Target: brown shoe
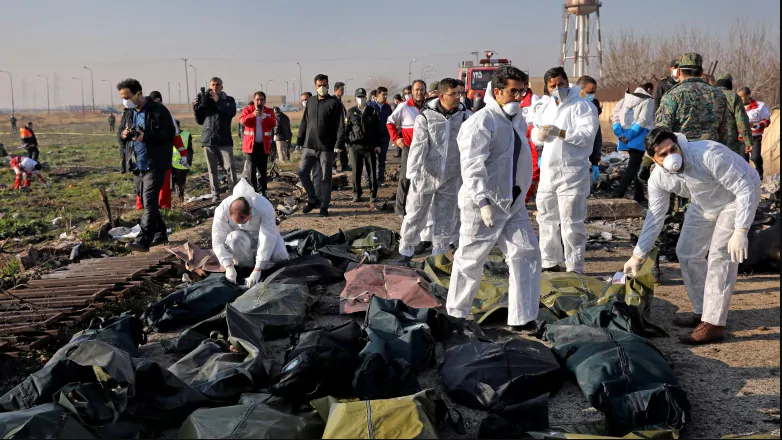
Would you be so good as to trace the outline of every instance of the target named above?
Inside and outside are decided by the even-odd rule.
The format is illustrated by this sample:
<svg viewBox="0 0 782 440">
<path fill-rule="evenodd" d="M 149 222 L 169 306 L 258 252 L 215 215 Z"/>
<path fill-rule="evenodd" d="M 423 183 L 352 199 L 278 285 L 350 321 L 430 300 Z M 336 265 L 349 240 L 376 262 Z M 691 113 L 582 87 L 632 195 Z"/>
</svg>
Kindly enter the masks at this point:
<svg viewBox="0 0 782 440">
<path fill-rule="evenodd" d="M 684 314 L 676 315 L 673 319 L 673 324 L 678 327 L 687 328 L 695 328 L 699 326 L 702 322 L 702 315 L 693 313 L 686 313 Z"/>
<path fill-rule="evenodd" d="M 703 322 L 688 336 L 680 338 L 680 343 L 687 345 L 702 345 L 725 341 L 725 327 L 715 326 L 709 323 Z"/>
</svg>

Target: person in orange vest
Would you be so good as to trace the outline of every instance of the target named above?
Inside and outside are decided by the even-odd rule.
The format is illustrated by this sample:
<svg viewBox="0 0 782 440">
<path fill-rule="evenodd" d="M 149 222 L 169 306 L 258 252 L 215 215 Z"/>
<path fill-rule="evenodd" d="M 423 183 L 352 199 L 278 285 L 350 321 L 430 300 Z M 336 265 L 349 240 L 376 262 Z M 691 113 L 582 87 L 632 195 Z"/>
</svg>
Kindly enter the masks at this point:
<svg viewBox="0 0 782 440">
<path fill-rule="evenodd" d="M 26 126 L 23 126 L 20 130 L 20 135 L 23 147 L 27 150 L 28 156 L 32 159 L 37 162 L 39 156 L 39 152 L 37 140 L 35 134 L 33 130 L 33 122 L 28 122 Z"/>
<path fill-rule="evenodd" d="M 160 191 L 159 202 L 160 208 L 167 209 L 171 209 L 171 193 L 173 184 L 171 168 L 166 173 L 164 180 L 164 183 Z M 176 134 L 173 141 L 174 150 L 180 154 L 178 159 L 181 164 L 187 164 L 187 158 L 188 152 L 180 136 L 179 126 L 172 115 Z M 158 91 L 152 91 L 149 96 L 150 99 L 157 103 L 162 104 L 162 94 Z M 141 198 L 137 195 L 136 204 L 136 210 L 143 210 Z"/>
<path fill-rule="evenodd" d="M 30 185 L 30 179 L 32 175 L 35 175 L 48 189 L 49 185 L 40 173 L 42 167 L 37 161 L 25 156 L 19 156 L 17 157 L 12 157 L 10 161 L 10 167 L 14 170 L 16 175 L 14 189 L 19 189 L 22 184 L 22 177 L 24 176 L 23 189 L 29 189 Z"/>
</svg>

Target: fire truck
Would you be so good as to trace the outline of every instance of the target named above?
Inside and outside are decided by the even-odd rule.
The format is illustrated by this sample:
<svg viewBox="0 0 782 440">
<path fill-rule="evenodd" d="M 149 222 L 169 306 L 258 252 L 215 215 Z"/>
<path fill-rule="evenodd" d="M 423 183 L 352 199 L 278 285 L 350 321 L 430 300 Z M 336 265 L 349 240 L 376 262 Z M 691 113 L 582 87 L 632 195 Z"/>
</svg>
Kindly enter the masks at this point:
<svg viewBox="0 0 782 440">
<path fill-rule="evenodd" d="M 478 65 L 474 65 L 473 61 L 462 61 L 458 70 L 458 78 L 464 81 L 468 99 L 473 100 L 477 97 L 484 97 L 486 88 L 491 78 L 493 71 L 504 65 L 512 65 L 508 59 L 500 58 L 491 58 L 495 55 L 493 51 L 484 51 L 485 58 L 480 60 Z"/>
</svg>

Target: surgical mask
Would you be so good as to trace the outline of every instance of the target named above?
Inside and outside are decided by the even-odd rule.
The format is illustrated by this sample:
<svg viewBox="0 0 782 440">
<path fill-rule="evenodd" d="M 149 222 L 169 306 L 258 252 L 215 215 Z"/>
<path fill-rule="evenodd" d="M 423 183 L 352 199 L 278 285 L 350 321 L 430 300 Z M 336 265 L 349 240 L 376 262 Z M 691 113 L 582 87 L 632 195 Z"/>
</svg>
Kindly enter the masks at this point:
<svg viewBox="0 0 782 440">
<path fill-rule="evenodd" d="M 367 103 L 366 98 L 356 98 L 357 103 L 359 106 L 363 106 Z"/>
<path fill-rule="evenodd" d="M 411 94 L 407 94 L 403 96 L 406 101 L 412 99 L 412 95 Z"/>
<path fill-rule="evenodd" d="M 306 107 L 307 101 L 303 101 L 301 102 L 303 107 Z"/>
<path fill-rule="evenodd" d="M 317 94 L 322 97 L 327 95 L 329 90 L 328 87 L 324 86 L 321 86 L 317 88 Z"/>
<path fill-rule="evenodd" d="M 134 109 L 136 108 L 136 104 L 131 100 L 125 99 L 123 99 L 123 104 L 125 108 L 130 109 Z"/>
<path fill-rule="evenodd" d="M 678 69 L 673 69 L 671 72 L 671 74 L 674 79 L 678 79 L 679 73 Z"/>
<path fill-rule="evenodd" d="M 668 171 L 673 173 L 677 173 L 681 170 L 683 163 L 683 159 L 681 155 L 677 153 L 673 153 L 666 156 L 663 162 L 662 166 Z"/>
<path fill-rule="evenodd" d="M 569 87 L 560 87 L 551 92 L 551 97 L 555 99 L 556 101 L 561 102 L 564 98 L 568 96 L 570 89 Z"/>
<path fill-rule="evenodd" d="M 596 94 L 587 94 L 585 97 L 586 100 L 590 101 L 594 101 L 595 95 Z"/>
<path fill-rule="evenodd" d="M 517 101 L 513 101 L 507 103 L 502 106 L 504 112 L 509 115 L 511 116 L 515 116 L 518 112 L 520 107 L 520 103 Z"/>
</svg>

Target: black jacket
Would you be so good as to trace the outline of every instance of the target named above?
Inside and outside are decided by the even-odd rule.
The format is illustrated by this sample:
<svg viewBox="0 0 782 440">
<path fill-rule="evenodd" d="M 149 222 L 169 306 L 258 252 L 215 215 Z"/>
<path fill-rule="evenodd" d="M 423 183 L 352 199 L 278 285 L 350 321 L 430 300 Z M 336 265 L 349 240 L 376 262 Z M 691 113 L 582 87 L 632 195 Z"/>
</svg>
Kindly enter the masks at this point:
<svg viewBox="0 0 782 440">
<path fill-rule="evenodd" d="M 589 158 L 591 165 L 598 165 L 602 158 L 602 153 L 603 143 L 601 126 L 599 124 L 593 148 L 593 151 Z M 600 101 L 597 99 L 593 99 L 593 104 L 597 107 L 598 111 L 598 117 L 602 112 L 602 107 Z"/>
<path fill-rule="evenodd" d="M 329 95 L 321 100 L 316 96 L 311 97 L 307 102 L 302 120 L 299 127 L 299 132 L 297 143 L 300 146 L 318 151 L 333 151 L 337 149 L 343 149 L 345 125 L 343 113 L 345 107 L 336 97 Z"/>
<path fill-rule="evenodd" d="M 655 87 L 654 95 L 655 109 L 659 109 L 662 98 L 672 88 L 677 84 L 677 80 L 667 76 L 659 81 L 656 88 Z"/>
<path fill-rule="evenodd" d="M 148 165 L 150 170 L 166 170 L 171 168 L 172 160 L 173 142 L 176 131 L 170 112 L 163 104 L 157 103 L 147 97 L 146 104 L 145 128 L 143 141 L 146 147 L 148 156 Z M 120 125 L 117 131 L 117 135 L 120 145 L 125 151 L 125 157 L 126 162 L 123 166 L 123 170 L 130 169 L 129 162 L 133 157 L 133 153 L 130 139 L 122 139 L 122 132 L 127 128 L 133 128 L 133 109 L 125 109 L 122 116 Z"/>
<path fill-rule="evenodd" d="M 345 129 L 345 143 L 350 146 L 361 148 L 359 147 L 375 148 L 380 146 L 382 131 L 381 133 L 379 118 L 375 109 L 371 106 L 367 105 L 363 111 L 356 106 L 347 110 L 347 115 Z"/>
<path fill-rule="evenodd" d="M 217 147 L 228 146 L 233 146 L 232 125 L 232 120 L 237 112 L 236 103 L 233 97 L 221 92 L 218 100 L 216 103 L 211 98 L 207 98 L 208 105 L 194 110 L 195 119 L 198 124 L 203 126 L 201 140 L 202 146 L 213 146 Z"/>
<path fill-rule="evenodd" d="M 286 141 L 290 141 L 292 138 L 292 134 L 290 120 L 288 116 L 281 112 L 275 115 L 277 118 L 277 124 L 273 130 L 273 136 L 280 136 L 280 140 Z"/>
</svg>

